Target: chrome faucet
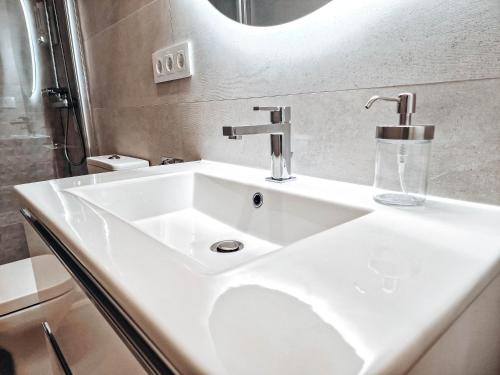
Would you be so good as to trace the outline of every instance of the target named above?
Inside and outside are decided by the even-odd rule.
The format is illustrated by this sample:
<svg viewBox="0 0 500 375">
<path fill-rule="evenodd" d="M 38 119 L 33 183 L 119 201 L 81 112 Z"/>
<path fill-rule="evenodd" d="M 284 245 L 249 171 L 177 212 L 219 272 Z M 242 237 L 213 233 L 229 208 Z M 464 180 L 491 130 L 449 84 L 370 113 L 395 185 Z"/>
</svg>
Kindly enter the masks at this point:
<svg viewBox="0 0 500 375">
<path fill-rule="evenodd" d="M 258 111 L 270 111 L 270 118 L 271 124 L 250 126 L 223 126 L 223 135 L 231 139 L 241 139 L 244 135 L 266 134 L 270 134 L 271 156 L 271 170 L 272 176 L 265 180 L 276 182 L 285 182 L 294 179 L 291 175 L 291 159 L 292 155 L 291 148 L 291 107 L 287 106 L 281 107 L 254 107 L 253 110 Z"/>
</svg>

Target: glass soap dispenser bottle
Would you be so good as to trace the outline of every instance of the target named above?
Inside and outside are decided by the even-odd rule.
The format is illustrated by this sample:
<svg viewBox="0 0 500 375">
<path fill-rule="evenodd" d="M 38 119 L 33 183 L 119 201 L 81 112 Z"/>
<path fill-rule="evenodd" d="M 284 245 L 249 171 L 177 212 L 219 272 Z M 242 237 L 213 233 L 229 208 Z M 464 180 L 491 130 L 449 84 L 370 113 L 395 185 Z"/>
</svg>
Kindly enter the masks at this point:
<svg viewBox="0 0 500 375">
<path fill-rule="evenodd" d="M 416 206 L 423 205 L 426 199 L 428 180 L 428 169 L 430 156 L 431 142 L 434 137 L 434 125 L 411 125 L 412 115 L 416 109 L 416 93 L 402 93 L 394 98 L 390 97 L 372 96 L 365 106 L 368 110 L 374 102 L 380 100 L 396 102 L 399 116 L 399 125 L 384 125 L 376 127 L 376 153 L 374 187 L 374 200 L 382 204 L 402 206 Z"/>
</svg>

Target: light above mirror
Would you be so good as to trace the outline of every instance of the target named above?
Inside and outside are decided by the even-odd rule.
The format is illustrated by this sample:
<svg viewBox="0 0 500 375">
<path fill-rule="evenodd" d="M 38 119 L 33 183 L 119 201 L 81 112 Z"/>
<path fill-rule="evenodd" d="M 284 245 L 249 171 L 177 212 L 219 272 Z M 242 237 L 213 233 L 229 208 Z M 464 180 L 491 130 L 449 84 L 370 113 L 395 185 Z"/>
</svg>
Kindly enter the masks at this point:
<svg viewBox="0 0 500 375">
<path fill-rule="evenodd" d="M 255 26 L 271 26 L 286 23 L 302 17 L 318 9 L 332 0 L 209 0 L 211 4 L 223 14 L 228 17 L 240 23 Z"/>
</svg>

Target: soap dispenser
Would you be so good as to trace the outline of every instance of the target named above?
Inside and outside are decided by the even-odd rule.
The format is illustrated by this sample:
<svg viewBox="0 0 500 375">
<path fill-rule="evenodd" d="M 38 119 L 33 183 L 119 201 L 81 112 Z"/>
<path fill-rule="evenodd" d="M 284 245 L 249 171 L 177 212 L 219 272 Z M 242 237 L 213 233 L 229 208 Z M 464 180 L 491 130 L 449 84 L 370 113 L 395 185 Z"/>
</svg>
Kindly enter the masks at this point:
<svg viewBox="0 0 500 375">
<path fill-rule="evenodd" d="M 428 180 L 428 171 L 430 155 L 431 142 L 434 137 L 434 125 L 412 125 L 411 121 L 416 109 L 416 93 L 402 93 L 395 97 L 372 96 L 365 106 L 368 110 L 377 100 L 396 102 L 399 116 L 399 125 L 384 125 L 376 127 L 376 155 L 374 185 L 374 200 L 383 204 L 401 206 L 416 206 L 423 205 L 426 199 Z"/>
</svg>

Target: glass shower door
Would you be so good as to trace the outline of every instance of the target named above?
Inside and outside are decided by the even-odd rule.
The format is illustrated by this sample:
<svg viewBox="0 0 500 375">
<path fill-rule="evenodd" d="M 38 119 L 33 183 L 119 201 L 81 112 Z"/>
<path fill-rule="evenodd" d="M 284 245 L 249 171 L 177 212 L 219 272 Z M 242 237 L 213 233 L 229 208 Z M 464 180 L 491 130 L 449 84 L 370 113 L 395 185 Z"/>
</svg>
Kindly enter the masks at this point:
<svg viewBox="0 0 500 375">
<path fill-rule="evenodd" d="M 78 102 L 79 102 L 71 59 L 64 13 L 63 1 L 17 0 L 0 0 L 0 265 L 28 257 L 29 251 L 22 221 L 12 189 L 14 185 L 86 173 L 84 146 Z"/>
</svg>

